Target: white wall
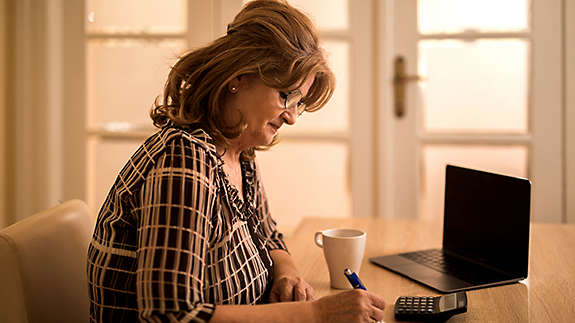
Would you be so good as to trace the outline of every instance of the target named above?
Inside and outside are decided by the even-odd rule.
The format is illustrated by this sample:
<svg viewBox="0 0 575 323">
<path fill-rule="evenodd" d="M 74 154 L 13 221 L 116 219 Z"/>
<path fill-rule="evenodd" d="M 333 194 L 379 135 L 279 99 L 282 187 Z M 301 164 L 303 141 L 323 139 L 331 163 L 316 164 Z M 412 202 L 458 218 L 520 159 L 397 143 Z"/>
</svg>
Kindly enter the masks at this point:
<svg viewBox="0 0 575 323">
<path fill-rule="evenodd" d="M 565 25 L 565 69 L 566 73 L 565 78 L 566 82 L 565 87 L 565 140 L 566 190 L 565 194 L 566 202 L 566 221 L 569 223 L 575 223 L 575 1 L 565 0 L 565 15 L 564 19 Z"/>
</svg>

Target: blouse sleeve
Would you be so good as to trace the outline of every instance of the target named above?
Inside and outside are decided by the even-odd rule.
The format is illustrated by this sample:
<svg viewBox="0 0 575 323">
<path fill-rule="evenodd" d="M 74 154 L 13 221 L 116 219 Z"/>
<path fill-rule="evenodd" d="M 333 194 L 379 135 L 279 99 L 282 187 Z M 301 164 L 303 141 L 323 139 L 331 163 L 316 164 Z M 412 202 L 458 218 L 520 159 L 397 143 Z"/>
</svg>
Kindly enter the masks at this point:
<svg viewBox="0 0 575 323">
<path fill-rule="evenodd" d="M 258 168 L 256 168 L 256 202 L 257 214 L 262 220 L 262 226 L 263 233 L 266 238 L 266 246 L 268 250 L 280 249 L 288 251 L 287 246 L 283 240 L 283 234 L 277 231 L 277 223 L 272 217 L 269 209 L 268 202 Z M 255 161 L 254 166 L 255 168 Z"/>
<path fill-rule="evenodd" d="M 141 207 L 138 227 L 137 274 L 137 300 L 140 320 L 154 322 L 207 322 L 213 314 L 216 305 L 206 303 L 203 295 L 204 267 L 210 233 L 212 228 L 210 217 L 216 194 L 214 171 L 215 163 L 207 154 L 206 149 L 180 137 L 168 143 L 166 149 L 146 178 L 144 187 L 140 193 Z"/>
</svg>

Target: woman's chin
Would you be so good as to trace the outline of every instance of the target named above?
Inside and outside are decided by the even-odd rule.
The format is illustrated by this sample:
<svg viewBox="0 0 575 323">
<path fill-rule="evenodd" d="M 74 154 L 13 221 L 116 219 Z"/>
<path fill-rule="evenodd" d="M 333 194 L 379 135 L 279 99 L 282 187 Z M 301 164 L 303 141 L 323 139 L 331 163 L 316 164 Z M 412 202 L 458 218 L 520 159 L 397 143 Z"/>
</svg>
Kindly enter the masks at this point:
<svg viewBox="0 0 575 323">
<path fill-rule="evenodd" d="M 266 139 L 264 140 L 262 140 L 262 144 L 260 145 L 265 146 L 272 144 L 272 143 L 277 135 L 272 135 L 274 136 L 266 136 Z"/>
<path fill-rule="evenodd" d="M 266 135 L 265 145 L 270 145 L 278 135 L 278 132 L 276 130 L 272 129 L 272 131 L 269 131 Z"/>
</svg>

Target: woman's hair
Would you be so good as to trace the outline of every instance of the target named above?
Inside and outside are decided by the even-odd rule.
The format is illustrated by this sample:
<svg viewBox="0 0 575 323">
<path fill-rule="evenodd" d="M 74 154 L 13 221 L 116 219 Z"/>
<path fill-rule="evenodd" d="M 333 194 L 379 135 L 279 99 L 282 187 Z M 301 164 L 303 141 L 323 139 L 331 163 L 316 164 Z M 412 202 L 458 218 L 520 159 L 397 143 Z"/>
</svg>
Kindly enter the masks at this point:
<svg viewBox="0 0 575 323">
<path fill-rule="evenodd" d="M 169 124 L 186 127 L 201 128 L 211 136 L 217 144 L 227 148 L 230 140 L 239 136 L 246 127 L 245 122 L 230 126 L 225 123 L 223 104 L 229 82 L 239 76 L 251 74 L 259 77 L 266 86 L 287 92 L 300 87 L 309 75 L 315 75 L 315 79 L 303 103 L 309 112 L 318 110 L 326 104 L 332 95 L 335 87 L 335 79 L 327 63 L 323 50 L 320 46 L 316 30 L 308 17 L 282 0 L 258 0 L 247 3 L 228 26 L 227 34 L 217 39 L 206 46 L 190 52 L 181 57 L 171 69 L 165 87 L 162 103 L 157 100 L 151 112 L 151 117 L 156 127 L 163 127 Z M 254 158 L 254 148 L 243 153 L 245 158 Z M 267 147 L 255 147 L 263 150 Z"/>
</svg>

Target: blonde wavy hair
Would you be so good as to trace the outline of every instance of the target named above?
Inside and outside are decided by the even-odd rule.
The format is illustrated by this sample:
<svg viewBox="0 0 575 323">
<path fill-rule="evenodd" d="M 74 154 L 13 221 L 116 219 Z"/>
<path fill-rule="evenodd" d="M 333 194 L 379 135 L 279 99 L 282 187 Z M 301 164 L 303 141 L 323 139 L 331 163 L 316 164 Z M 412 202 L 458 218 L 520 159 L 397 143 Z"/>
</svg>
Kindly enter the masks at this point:
<svg viewBox="0 0 575 323">
<path fill-rule="evenodd" d="M 300 87 L 308 75 L 315 75 L 314 81 L 303 102 L 308 112 L 316 111 L 323 107 L 332 96 L 335 85 L 335 78 L 327 63 L 323 50 L 320 46 L 317 33 L 310 19 L 300 11 L 281 0 L 257 0 L 247 3 L 228 26 L 228 33 L 203 47 L 190 52 L 182 56 L 171 69 L 166 83 L 162 102 L 156 101 L 150 114 L 155 126 L 160 128 L 172 124 L 183 127 L 201 128 L 211 136 L 217 144 L 227 148 L 230 140 L 239 136 L 246 127 L 244 122 L 231 126 L 225 124 L 223 116 L 224 110 L 224 100 L 229 82 L 241 75 L 257 75 L 266 86 L 287 92 Z M 277 142 L 276 137 L 271 145 L 262 147 L 255 147 L 242 153 L 245 158 L 254 158 L 254 149 L 265 149 Z"/>
</svg>

